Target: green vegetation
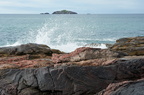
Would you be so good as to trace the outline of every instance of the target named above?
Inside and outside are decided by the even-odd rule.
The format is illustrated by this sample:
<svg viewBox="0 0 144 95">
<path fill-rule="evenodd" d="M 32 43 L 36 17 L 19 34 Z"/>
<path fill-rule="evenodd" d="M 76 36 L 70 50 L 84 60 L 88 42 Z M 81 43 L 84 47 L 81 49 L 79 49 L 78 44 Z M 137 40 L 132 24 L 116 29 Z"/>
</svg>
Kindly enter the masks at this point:
<svg viewBox="0 0 144 95">
<path fill-rule="evenodd" d="M 78 14 L 76 12 L 65 10 L 60 10 L 62 11 L 56 11 L 52 13 L 54 14 Z"/>
</svg>

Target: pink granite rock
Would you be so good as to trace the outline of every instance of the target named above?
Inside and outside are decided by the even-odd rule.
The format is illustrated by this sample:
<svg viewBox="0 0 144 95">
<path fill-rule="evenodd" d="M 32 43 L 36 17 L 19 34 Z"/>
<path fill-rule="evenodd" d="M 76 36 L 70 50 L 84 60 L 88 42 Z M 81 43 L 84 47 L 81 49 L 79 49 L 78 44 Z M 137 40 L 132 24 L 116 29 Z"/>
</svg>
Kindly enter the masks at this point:
<svg viewBox="0 0 144 95">
<path fill-rule="evenodd" d="M 85 60 L 93 59 L 106 58 L 106 59 L 109 58 L 113 58 L 113 57 L 115 58 L 124 56 L 124 54 L 120 52 L 115 52 L 111 51 L 108 49 L 93 48 L 87 47 L 83 47 L 79 48 L 72 52 L 67 54 L 53 54 L 52 56 L 52 60 L 54 63 L 67 62 L 75 62 Z"/>
<path fill-rule="evenodd" d="M 124 81 L 122 82 L 109 84 L 109 86 L 102 92 L 100 92 L 102 93 L 98 95 L 143 95 L 144 91 L 143 92 L 144 86 L 144 78 L 143 78 L 139 80 L 128 81 Z"/>
<path fill-rule="evenodd" d="M 52 65 L 52 62 L 50 60 L 46 59 L 42 58 L 44 59 L 32 59 L 34 60 L 29 59 L 29 55 L 24 55 L 26 56 L 22 56 L 8 57 L 4 57 L 0 58 L 0 69 L 16 68 L 35 68 L 47 66 Z"/>
</svg>

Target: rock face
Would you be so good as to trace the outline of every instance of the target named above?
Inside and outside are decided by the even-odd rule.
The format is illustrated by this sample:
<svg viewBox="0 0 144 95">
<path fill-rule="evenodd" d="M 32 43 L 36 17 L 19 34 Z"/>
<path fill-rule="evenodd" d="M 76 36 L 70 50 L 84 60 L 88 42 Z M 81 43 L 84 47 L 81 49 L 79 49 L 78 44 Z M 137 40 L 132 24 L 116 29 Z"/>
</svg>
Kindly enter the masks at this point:
<svg viewBox="0 0 144 95">
<path fill-rule="evenodd" d="M 120 51 L 126 53 L 131 56 L 136 55 L 136 56 L 143 55 L 144 55 L 144 37 L 132 37 L 130 38 L 124 38 L 117 40 L 115 44 L 111 47 L 111 50 L 116 51 Z"/>
<path fill-rule="evenodd" d="M 62 62 L 73 62 L 85 60 L 91 59 L 106 58 L 114 58 L 112 57 L 116 58 L 124 56 L 126 54 L 119 52 L 114 52 L 107 49 L 94 48 L 86 47 L 82 47 L 75 50 L 75 51 L 68 54 L 53 54 L 52 57 L 53 62 L 57 63 Z"/>
<path fill-rule="evenodd" d="M 99 95 L 143 95 L 144 93 L 144 89 L 143 91 L 144 87 L 144 79 L 140 79 L 142 80 L 129 81 L 125 81 L 123 82 L 110 84 L 106 89 L 107 90 L 103 90 L 105 91 Z"/>
<path fill-rule="evenodd" d="M 28 43 L 30 44 L 25 44 L 18 46 L 8 47 L 4 47 L 0 48 L 0 56 L 4 56 L 15 55 L 19 55 L 34 54 L 40 54 L 51 55 L 52 53 L 51 49 L 49 49 L 51 48 L 45 45 L 40 44 Z"/>
<path fill-rule="evenodd" d="M 51 66 L 53 64 L 50 59 L 49 61 L 47 57 L 47 60 L 46 58 L 32 59 L 31 60 L 31 55 L 23 55 L 25 56 L 21 56 L 9 57 L 4 57 L 0 58 L 0 69 L 10 69 L 15 68 L 16 69 L 20 68 L 18 69 L 27 68 L 37 68 L 47 66 Z"/>
<path fill-rule="evenodd" d="M 78 14 L 75 12 L 66 10 L 62 10 L 60 11 L 56 11 L 51 14 Z"/>
<path fill-rule="evenodd" d="M 120 82 L 126 80 L 133 80 L 138 79 L 144 77 L 144 58 L 136 58 L 128 59 L 124 58 L 126 59 L 120 59 L 107 66 L 97 66 L 99 67 L 93 66 L 61 66 L 57 68 L 50 67 L 46 67 L 35 69 L 8 69 L 0 70 L 0 94 L 3 95 L 54 95 L 93 95 L 99 92 L 104 89 L 111 83 L 116 82 Z M 126 94 L 119 94 L 122 95 L 128 95 Z M 109 94 L 112 95 L 117 95 L 115 94 Z"/>
</svg>

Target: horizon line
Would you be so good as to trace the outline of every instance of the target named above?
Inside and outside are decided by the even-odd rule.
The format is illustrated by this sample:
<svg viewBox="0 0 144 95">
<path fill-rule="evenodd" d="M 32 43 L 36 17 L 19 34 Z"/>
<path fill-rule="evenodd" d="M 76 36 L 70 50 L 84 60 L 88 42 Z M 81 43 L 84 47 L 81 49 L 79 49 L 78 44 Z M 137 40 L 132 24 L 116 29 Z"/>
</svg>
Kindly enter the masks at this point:
<svg viewBox="0 0 144 95">
<path fill-rule="evenodd" d="M 87 15 L 91 15 L 104 14 L 144 14 L 144 13 L 85 13 L 71 14 L 54 14 L 50 13 L 48 14 L 34 13 L 0 13 L 1 15 L 4 14 L 18 14 L 16 15 L 23 14 L 34 14 L 47 15 L 81 15 L 86 14 Z M 48 13 L 48 12 L 47 11 L 47 13 Z"/>
</svg>

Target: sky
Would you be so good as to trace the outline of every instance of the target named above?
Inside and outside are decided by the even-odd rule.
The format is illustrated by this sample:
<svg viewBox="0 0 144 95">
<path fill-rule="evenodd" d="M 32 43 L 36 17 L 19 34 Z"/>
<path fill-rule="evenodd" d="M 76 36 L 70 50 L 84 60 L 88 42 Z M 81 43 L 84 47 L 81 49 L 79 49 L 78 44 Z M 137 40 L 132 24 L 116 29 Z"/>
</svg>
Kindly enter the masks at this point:
<svg viewBox="0 0 144 95">
<path fill-rule="evenodd" d="M 86 13 L 95 14 L 123 14 L 144 13 L 144 0 L 0 0 L 0 14 L 37 14 L 45 12 L 52 13 L 55 11 L 61 10 L 65 10 L 64 9 L 76 12 L 80 14 L 88 14 Z"/>
</svg>

